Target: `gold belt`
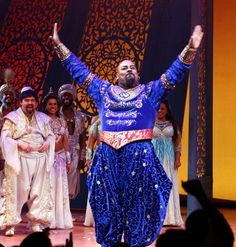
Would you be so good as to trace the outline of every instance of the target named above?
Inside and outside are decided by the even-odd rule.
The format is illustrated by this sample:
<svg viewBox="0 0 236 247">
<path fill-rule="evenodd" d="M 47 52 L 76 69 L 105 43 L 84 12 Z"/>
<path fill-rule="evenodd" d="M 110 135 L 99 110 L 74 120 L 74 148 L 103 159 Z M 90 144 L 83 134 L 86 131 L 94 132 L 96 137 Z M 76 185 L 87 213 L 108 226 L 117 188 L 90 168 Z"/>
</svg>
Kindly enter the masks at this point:
<svg viewBox="0 0 236 247">
<path fill-rule="evenodd" d="M 100 141 L 101 141 L 111 146 L 116 149 L 118 149 L 130 143 L 135 141 L 148 139 L 152 139 L 153 135 L 153 130 L 151 129 L 144 129 L 140 130 L 133 130 L 116 132 L 108 131 L 101 131 L 100 134 Z"/>
</svg>

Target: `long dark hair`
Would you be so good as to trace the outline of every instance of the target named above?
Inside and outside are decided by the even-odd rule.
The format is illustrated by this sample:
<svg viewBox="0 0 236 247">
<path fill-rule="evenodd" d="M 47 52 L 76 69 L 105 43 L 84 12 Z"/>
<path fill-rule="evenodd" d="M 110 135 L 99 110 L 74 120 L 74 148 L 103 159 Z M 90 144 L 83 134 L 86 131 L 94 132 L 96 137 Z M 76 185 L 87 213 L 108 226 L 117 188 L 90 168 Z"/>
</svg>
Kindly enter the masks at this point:
<svg viewBox="0 0 236 247">
<path fill-rule="evenodd" d="M 172 114 L 170 105 L 168 101 L 168 99 L 167 101 L 166 99 L 162 101 L 161 104 L 163 103 L 166 107 L 167 109 L 166 120 L 170 121 L 173 127 L 174 131 L 174 133 L 172 139 L 174 143 L 175 143 L 178 137 L 178 133 L 179 129 L 176 121 Z"/>
<path fill-rule="evenodd" d="M 48 115 L 48 112 L 46 108 L 48 100 L 51 99 L 55 99 L 57 102 L 58 107 L 58 111 L 56 112 L 56 116 L 59 117 L 60 102 L 59 98 L 56 94 L 52 93 L 48 93 L 50 94 L 47 94 L 44 98 L 42 102 L 42 111 L 46 114 Z"/>
</svg>

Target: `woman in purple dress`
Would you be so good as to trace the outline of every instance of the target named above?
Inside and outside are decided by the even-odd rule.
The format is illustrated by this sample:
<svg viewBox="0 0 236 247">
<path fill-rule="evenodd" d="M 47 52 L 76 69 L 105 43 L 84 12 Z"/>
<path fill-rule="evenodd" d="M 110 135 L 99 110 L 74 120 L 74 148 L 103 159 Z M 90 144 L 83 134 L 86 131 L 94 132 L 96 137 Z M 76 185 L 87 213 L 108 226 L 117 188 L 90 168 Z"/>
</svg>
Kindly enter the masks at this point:
<svg viewBox="0 0 236 247">
<path fill-rule="evenodd" d="M 67 229 L 73 227 L 72 216 L 71 216 L 69 200 L 68 187 L 67 172 L 70 172 L 71 163 L 68 144 L 68 133 L 65 120 L 59 117 L 59 100 L 57 96 L 53 92 L 49 92 L 45 97 L 43 101 L 43 111 L 51 118 L 50 123 L 51 128 L 56 138 L 54 164 L 51 170 L 51 178 L 53 190 L 52 194 L 54 201 L 53 215 L 51 224 L 50 228 Z"/>
</svg>

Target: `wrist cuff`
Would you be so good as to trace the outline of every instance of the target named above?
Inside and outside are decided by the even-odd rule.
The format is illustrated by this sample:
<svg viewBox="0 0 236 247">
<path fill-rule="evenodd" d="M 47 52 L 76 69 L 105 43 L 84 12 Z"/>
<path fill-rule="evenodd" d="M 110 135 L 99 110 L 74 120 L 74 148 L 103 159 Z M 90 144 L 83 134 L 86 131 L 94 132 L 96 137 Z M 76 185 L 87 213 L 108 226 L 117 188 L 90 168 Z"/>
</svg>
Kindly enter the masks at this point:
<svg viewBox="0 0 236 247">
<path fill-rule="evenodd" d="M 86 159 L 87 160 L 92 160 L 92 149 L 88 148 L 86 148 L 86 157 L 85 155 Z"/>
<path fill-rule="evenodd" d="M 63 43 L 59 43 L 58 45 L 54 47 L 55 50 L 60 60 L 63 61 L 67 59 L 71 54 L 71 52 Z"/>
<path fill-rule="evenodd" d="M 69 164 L 71 164 L 71 157 L 70 152 L 66 151 L 68 152 L 65 152 L 66 159 L 66 163 Z"/>
<path fill-rule="evenodd" d="M 191 65 L 196 55 L 197 49 L 191 48 L 190 48 L 188 44 L 184 49 L 179 56 L 179 58 L 184 64 Z"/>
</svg>

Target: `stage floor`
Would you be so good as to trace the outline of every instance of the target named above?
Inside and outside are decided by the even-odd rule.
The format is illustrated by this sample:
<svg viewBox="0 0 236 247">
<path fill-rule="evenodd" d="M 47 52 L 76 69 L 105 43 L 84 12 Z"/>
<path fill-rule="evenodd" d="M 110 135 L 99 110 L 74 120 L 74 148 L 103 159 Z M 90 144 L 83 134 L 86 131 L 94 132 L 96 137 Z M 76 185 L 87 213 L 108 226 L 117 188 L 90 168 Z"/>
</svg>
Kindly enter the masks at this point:
<svg viewBox="0 0 236 247">
<path fill-rule="evenodd" d="M 74 247 L 96 247 L 101 245 L 96 243 L 95 239 L 95 235 L 93 227 L 87 227 L 83 226 L 84 213 L 78 212 L 73 212 L 73 216 L 76 220 L 74 223 L 74 228 L 70 230 L 50 230 L 50 238 L 52 242 L 53 246 L 64 245 L 66 238 L 69 238 L 69 234 L 72 230 L 73 234 L 73 239 Z M 16 234 L 12 237 L 4 237 L 4 231 L 0 231 L 0 243 L 6 247 L 15 246 L 19 245 L 22 240 L 31 232 L 25 228 L 27 223 L 25 217 L 23 217 L 23 222 L 18 225 L 16 229 Z M 221 209 L 221 211 L 224 215 L 230 224 L 233 230 L 235 238 L 236 239 L 236 209 Z M 184 220 L 186 217 L 186 209 L 182 207 L 182 213 Z M 164 227 L 162 231 L 164 231 L 168 228 Z M 235 240 L 234 247 L 236 247 L 236 242 Z M 154 243 L 150 246 L 155 247 Z"/>
</svg>

